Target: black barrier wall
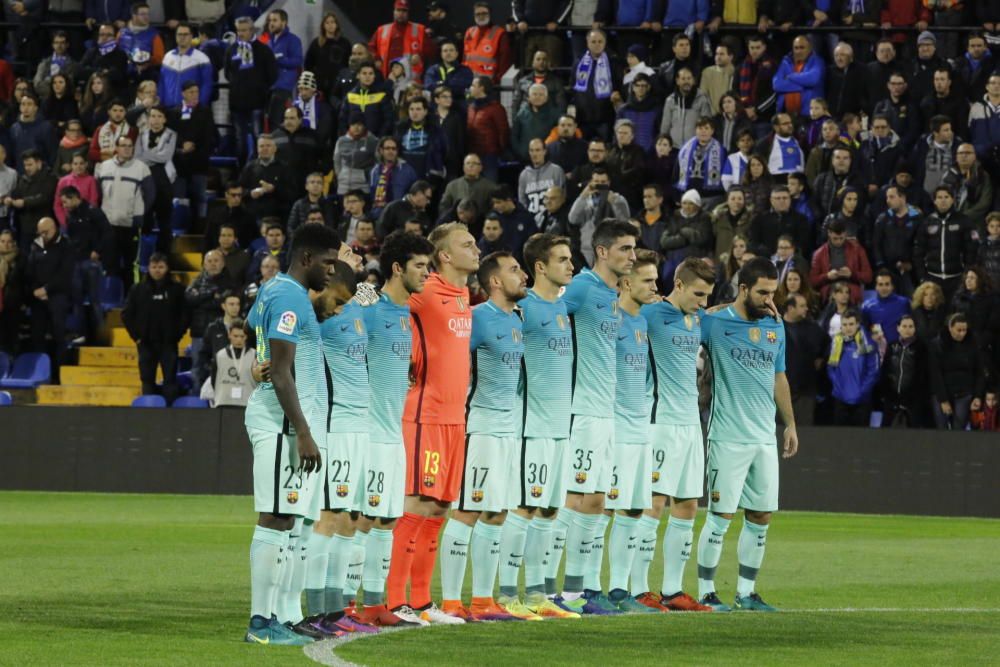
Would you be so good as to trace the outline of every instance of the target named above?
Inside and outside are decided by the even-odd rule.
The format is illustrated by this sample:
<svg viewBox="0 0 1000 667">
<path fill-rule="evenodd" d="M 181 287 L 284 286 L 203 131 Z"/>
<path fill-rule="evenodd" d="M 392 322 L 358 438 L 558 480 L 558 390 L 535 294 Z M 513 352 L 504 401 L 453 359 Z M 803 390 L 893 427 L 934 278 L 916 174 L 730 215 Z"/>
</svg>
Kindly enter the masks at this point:
<svg viewBox="0 0 1000 667">
<path fill-rule="evenodd" d="M 0 449 L 3 453 L 0 469 L 0 489 L 156 493 L 247 494 L 252 492 L 251 455 L 240 409 L 170 409 L 7 407 L 0 409 Z M 791 460 L 781 460 L 781 509 L 875 513 L 1000 517 L 1000 438 L 996 434 L 835 428 L 812 428 L 800 430 L 801 452 Z"/>
</svg>

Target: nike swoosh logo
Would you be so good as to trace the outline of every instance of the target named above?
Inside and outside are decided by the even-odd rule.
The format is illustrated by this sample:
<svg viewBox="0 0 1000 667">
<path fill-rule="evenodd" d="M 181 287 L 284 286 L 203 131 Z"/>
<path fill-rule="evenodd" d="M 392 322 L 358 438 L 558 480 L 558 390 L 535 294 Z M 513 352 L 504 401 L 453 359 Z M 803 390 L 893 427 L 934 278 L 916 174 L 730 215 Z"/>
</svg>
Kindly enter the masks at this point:
<svg viewBox="0 0 1000 667">
<path fill-rule="evenodd" d="M 740 333 L 736 331 L 725 331 L 725 335 L 728 336 L 734 335 Z"/>
<path fill-rule="evenodd" d="M 340 331 L 342 332 L 346 331 L 349 327 L 351 325 L 343 325 L 340 327 Z"/>
<path fill-rule="evenodd" d="M 510 558 L 523 558 L 524 554 L 510 554 Z"/>
<path fill-rule="evenodd" d="M 388 329 L 392 328 L 394 325 L 394 323 L 387 322 L 385 323 L 384 324 L 385 328 Z"/>
<path fill-rule="evenodd" d="M 552 321 L 550 320 L 548 321 L 543 321 L 539 324 L 543 327 L 545 327 L 549 325 Z"/>
<path fill-rule="evenodd" d="M 593 544 L 593 541 L 588 541 L 590 542 L 581 542 L 581 546 L 585 546 Z"/>
<path fill-rule="evenodd" d="M 441 302 L 442 305 L 445 305 L 449 303 L 450 301 L 450 299 L 443 299 Z"/>
<path fill-rule="evenodd" d="M 689 547 L 693 545 L 693 542 L 686 542 L 685 545 L 685 547 Z"/>
<path fill-rule="evenodd" d="M 497 340 L 501 340 L 507 336 L 501 334 L 497 334 L 496 337 Z"/>
<path fill-rule="evenodd" d="M 597 309 L 603 309 L 607 307 L 606 304 L 597 303 L 596 305 Z"/>
<path fill-rule="evenodd" d="M 468 543 L 456 543 L 458 542 L 454 543 L 453 542 L 453 546 L 460 547 L 466 547 L 470 544 Z"/>
<path fill-rule="evenodd" d="M 629 337 L 627 335 L 625 336 L 618 336 L 617 340 L 618 339 L 620 341 L 624 340 Z"/>
<path fill-rule="evenodd" d="M 267 645 L 271 642 L 269 638 L 260 638 L 256 636 L 249 632 L 247 636 L 248 636 L 252 642 Z"/>
</svg>

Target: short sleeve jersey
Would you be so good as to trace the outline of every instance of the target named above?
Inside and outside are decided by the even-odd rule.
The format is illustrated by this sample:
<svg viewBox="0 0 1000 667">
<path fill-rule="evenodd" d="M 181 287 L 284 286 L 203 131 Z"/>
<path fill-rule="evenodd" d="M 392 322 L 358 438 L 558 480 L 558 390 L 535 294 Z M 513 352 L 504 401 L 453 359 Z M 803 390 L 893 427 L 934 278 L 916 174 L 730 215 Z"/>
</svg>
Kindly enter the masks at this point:
<svg viewBox="0 0 1000 667">
<path fill-rule="evenodd" d="M 321 324 L 321 332 L 330 388 L 330 417 L 328 421 L 328 433 L 368 433 L 368 414 L 370 398 L 367 358 L 368 335 L 364 320 L 364 307 L 350 301 L 343 309 L 341 313 L 326 320 Z"/>
<path fill-rule="evenodd" d="M 421 293 L 411 295 L 409 302 L 413 324 L 413 359 L 414 382 L 407 397 L 404 417 L 408 422 L 432 424 L 464 424 L 470 367 L 469 342 L 472 324 L 468 287 L 455 287 L 437 274 L 432 274 L 427 280 Z"/>
<path fill-rule="evenodd" d="M 402 418 L 408 389 L 412 338 L 409 305 L 396 305 L 387 295 L 383 294 L 375 305 L 363 308 L 364 322 L 368 335 L 367 357 L 370 388 L 369 419 L 370 442 L 389 444 L 403 443 Z"/>
<path fill-rule="evenodd" d="M 633 316 L 623 311 L 621 324 L 616 337 L 616 374 L 615 425 L 615 442 L 625 444 L 646 444 L 648 440 L 651 394 L 648 375 L 648 354 L 647 321 L 640 315 Z"/>
<path fill-rule="evenodd" d="M 642 306 L 641 313 L 647 322 L 650 346 L 653 387 L 652 423 L 672 425 L 696 425 L 700 423 L 697 380 L 697 361 L 699 348 L 701 344 L 701 313 L 694 315 L 686 315 L 668 300 Z"/>
<path fill-rule="evenodd" d="M 617 291 L 609 286 L 593 271 L 586 269 L 574 277 L 562 297 L 572 321 L 573 338 L 575 354 L 572 413 L 603 418 L 614 418 L 616 371 L 616 339 L 621 319 Z"/>
<path fill-rule="evenodd" d="M 529 438 L 565 439 L 569 437 L 572 401 L 573 345 L 571 325 L 564 302 L 560 299 L 550 302 L 529 289 L 525 298 L 519 302 L 523 317 L 526 406 L 523 435 Z"/>
<path fill-rule="evenodd" d="M 508 313 L 489 301 L 473 309 L 473 324 L 470 345 L 472 356 L 472 369 L 467 422 L 467 432 L 504 436 L 518 434 L 520 427 L 517 417 L 517 393 L 524 350 L 522 322 L 518 312 Z"/>
<path fill-rule="evenodd" d="M 319 324 L 305 287 L 286 274 L 280 273 L 261 287 L 249 316 L 249 321 L 256 334 L 258 363 L 271 360 L 271 340 L 279 340 L 295 344 L 293 375 L 300 408 L 315 437 L 325 431 L 328 406 L 327 392 Z M 280 404 L 272 382 L 260 383 L 249 399 L 245 414 L 245 426 L 275 433 L 293 434 L 293 429 Z"/>
<path fill-rule="evenodd" d="M 731 443 L 761 444 L 775 441 L 776 430 L 774 392 L 774 375 L 785 371 L 785 334 L 783 324 L 771 317 L 750 321 L 743 319 L 730 307 L 712 314 L 706 314 L 702 319 L 702 338 L 710 354 L 713 373 L 713 396 L 709 429 L 709 439 Z"/>
</svg>

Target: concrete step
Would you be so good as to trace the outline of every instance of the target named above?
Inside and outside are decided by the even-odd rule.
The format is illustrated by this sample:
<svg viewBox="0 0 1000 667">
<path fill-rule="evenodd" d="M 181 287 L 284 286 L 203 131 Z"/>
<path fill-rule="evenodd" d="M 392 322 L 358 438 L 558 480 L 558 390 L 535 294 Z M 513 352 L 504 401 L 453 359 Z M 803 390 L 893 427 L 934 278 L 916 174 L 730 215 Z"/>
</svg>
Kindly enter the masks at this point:
<svg viewBox="0 0 1000 667">
<path fill-rule="evenodd" d="M 97 366 L 63 366 L 61 370 L 61 381 L 63 385 L 69 385 L 97 387 L 102 386 L 112 387 L 116 386 L 132 388 L 139 388 L 141 384 L 137 367 Z M 158 368 L 157 379 L 158 383 L 162 381 L 162 372 Z"/>
<path fill-rule="evenodd" d="M 134 346 L 126 347 L 91 347 L 85 346 L 79 348 L 79 359 L 78 363 L 82 366 L 123 367 L 137 369 L 137 351 Z"/>
<path fill-rule="evenodd" d="M 173 251 L 177 254 L 181 254 L 189 252 L 201 252 L 203 241 L 203 235 L 197 234 L 189 234 L 176 237 L 173 242 Z"/>
<path fill-rule="evenodd" d="M 112 406 L 129 406 L 134 399 L 141 394 L 139 387 L 128 387 L 114 386 L 108 387 L 72 385 L 43 385 L 37 388 L 38 405 Z"/>
<path fill-rule="evenodd" d="M 192 271 L 200 271 L 202 267 L 202 261 L 203 255 L 199 252 L 185 252 L 177 255 L 177 262 L 176 266 L 181 269 Z"/>
</svg>

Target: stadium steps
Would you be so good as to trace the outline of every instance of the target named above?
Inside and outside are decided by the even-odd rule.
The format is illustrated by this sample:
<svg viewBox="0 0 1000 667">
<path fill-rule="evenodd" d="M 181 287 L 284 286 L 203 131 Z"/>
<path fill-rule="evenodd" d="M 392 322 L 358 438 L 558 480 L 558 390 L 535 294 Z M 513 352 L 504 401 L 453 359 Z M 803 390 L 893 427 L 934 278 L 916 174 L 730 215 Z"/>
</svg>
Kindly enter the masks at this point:
<svg viewBox="0 0 1000 667">
<path fill-rule="evenodd" d="M 135 368 L 119 366 L 84 366 L 64 366 L 61 370 L 61 380 L 64 385 L 99 387 L 103 386 L 137 388 L 141 386 L 139 375 Z M 162 382 L 162 372 L 158 368 L 157 380 Z"/>
<path fill-rule="evenodd" d="M 193 271 L 197 272 L 201 270 L 202 266 L 202 254 L 199 252 L 183 252 L 177 254 L 175 257 L 176 264 L 175 265 L 187 271 Z"/>
<path fill-rule="evenodd" d="M 134 345 L 129 347 L 79 347 L 79 364 L 83 366 L 124 367 L 131 369 L 138 375 L 137 356 L 137 351 Z"/>
<path fill-rule="evenodd" d="M 140 387 L 71 385 L 43 385 L 37 388 L 37 404 L 42 405 L 89 406 L 129 406 L 133 400 L 141 394 Z M 61 372 L 65 375 L 69 367 L 64 367 Z"/>
<path fill-rule="evenodd" d="M 113 348 L 133 348 L 135 344 L 124 327 L 119 326 L 112 329 L 111 332 L 110 346 Z M 191 343 L 191 337 L 189 332 L 186 332 L 184 336 L 179 343 L 178 348 L 179 353 L 183 356 L 183 352 Z"/>
</svg>

